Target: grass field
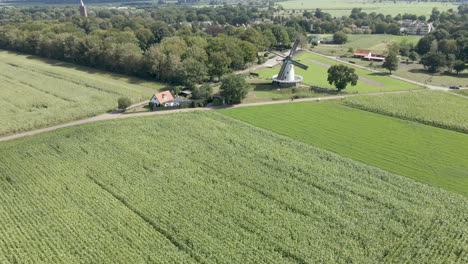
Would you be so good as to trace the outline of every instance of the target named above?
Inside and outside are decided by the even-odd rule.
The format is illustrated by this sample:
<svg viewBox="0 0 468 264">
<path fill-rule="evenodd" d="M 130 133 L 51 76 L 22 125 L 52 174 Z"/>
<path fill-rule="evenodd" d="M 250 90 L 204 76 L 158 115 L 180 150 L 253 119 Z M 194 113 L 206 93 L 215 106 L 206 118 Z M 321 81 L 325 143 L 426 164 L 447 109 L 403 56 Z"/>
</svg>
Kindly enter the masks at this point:
<svg viewBox="0 0 468 264">
<path fill-rule="evenodd" d="M 148 99 L 161 85 L 156 84 L 152 85 L 148 82 L 94 70 L 54 61 L 40 60 L 33 57 L 0 51 L 0 105 L 0 136 L 21 132 L 90 116 L 117 108 L 117 99 L 122 96 L 130 97 L 134 103 Z"/>
<path fill-rule="evenodd" d="M 437 7 L 439 11 L 444 11 L 451 8 L 456 10 L 458 6 L 451 3 L 433 2 L 412 2 L 400 1 L 395 3 L 392 1 L 384 1 L 380 3 L 378 2 L 367 0 L 362 1 L 350 0 L 291 0 L 277 3 L 287 9 L 293 9 L 297 10 L 321 8 L 323 11 L 339 17 L 345 15 L 350 15 L 352 8 L 362 8 L 362 12 L 370 13 L 374 12 L 378 13 L 382 13 L 386 15 L 393 15 L 409 13 L 409 14 L 424 15 L 428 17 L 431 13 L 433 7 Z"/>
<path fill-rule="evenodd" d="M 296 103 L 223 110 L 222 113 L 249 123 L 339 154 L 419 181 L 444 188 L 448 190 L 468 195 L 468 135 L 448 130 L 437 128 L 364 111 L 333 103 Z"/>
<path fill-rule="evenodd" d="M 439 91 L 422 91 L 411 93 L 348 97 L 342 101 L 346 105 L 364 110 L 378 113 L 418 122 L 430 125 L 468 133 L 468 98 L 463 98 L 447 92 Z"/>
<path fill-rule="evenodd" d="M 419 36 L 400 36 L 381 34 L 373 34 L 369 35 L 361 34 L 348 34 L 348 42 L 344 44 L 340 45 L 334 44 L 320 44 L 312 49 L 314 51 L 326 55 L 334 56 L 349 55 L 353 55 L 355 49 L 366 49 L 370 50 L 375 53 L 384 53 L 386 50 L 388 45 L 392 42 L 402 43 L 403 42 L 417 44 L 417 43 L 421 37 Z M 349 52 L 349 48 L 353 49 L 353 52 Z"/>
<path fill-rule="evenodd" d="M 328 263 L 439 262 L 466 263 L 466 225 L 462 224 L 467 217 L 468 205 L 466 198 L 349 160 L 311 146 L 246 124 L 214 112 L 196 112 L 182 114 L 108 121 L 79 126 L 0 143 L 0 263 L 276 263 Z"/>
<path fill-rule="evenodd" d="M 377 74 L 369 71 L 354 67 L 357 73 L 361 78 L 356 86 L 349 85 L 344 91 L 348 93 L 363 93 L 389 91 L 416 89 L 420 89 L 421 87 L 383 75 Z M 327 66 L 338 64 L 336 61 L 313 54 L 304 52 L 303 53 L 295 57 L 295 59 L 311 67 L 306 71 L 302 70 L 297 67 L 295 69 L 297 74 L 304 77 L 304 82 L 302 83 L 309 85 L 331 90 L 337 90 L 327 82 Z M 278 74 L 280 68 L 279 66 L 272 68 L 266 68 L 257 71 L 263 79 L 271 79 L 272 76 Z"/>
<path fill-rule="evenodd" d="M 422 83 L 430 85 L 445 87 L 447 88 L 452 85 L 456 85 L 462 87 L 468 87 L 468 70 L 465 70 L 457 75 L 458 74 L 453 73 L 449 74 L 442 72 L 432 74 L 424 69 L 423 65 L 416 63 L 408 63 L 408 65 L 404 59 L 399 62 L 399 69 L 391 73 L 395 75 Z M 382 63 L 378 62 L 371 62 L 362 60 L 354 58 L 340 58 L 343 60 L 349 61 L 353 61 L 355 64 L 367 67 L 383 72 L 389 72 L 382 67 Z"/>
</svg>

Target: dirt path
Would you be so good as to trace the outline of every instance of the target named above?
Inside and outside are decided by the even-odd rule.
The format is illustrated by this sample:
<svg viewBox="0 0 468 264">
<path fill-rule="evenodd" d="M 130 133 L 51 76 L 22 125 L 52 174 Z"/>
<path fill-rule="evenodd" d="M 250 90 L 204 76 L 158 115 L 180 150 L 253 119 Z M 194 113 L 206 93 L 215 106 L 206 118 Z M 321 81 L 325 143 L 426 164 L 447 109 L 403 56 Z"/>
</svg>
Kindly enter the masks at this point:
<svg viewBox="0 0 468 264">
<path fill-rule="evenodd" d="M 226 108 L 234 108 L 255 106 L 302 102 L 316 102 L 340 99 L 357 95 L 356 93 L 351 95 L 329 96 L 327 97 L 313 98 L 295 99 L 294 101 L 286 100 L 244 104 L 220 107 L 189 108 L 161 111 L 137 113 L 122 113 L 118 111 L 97 116 L 90 118 L 59 125 L 35 130 L 13 135 L 0 138 L 0 142 L 7 141 L 23 137 L 64 128 L 100 121 L 118 119 L 136 117 L 146 116 L 163 115 L 196 111 L 204 111 L 221 109 Z M 419 90 L 415 91 L 404 91 L 388 92 L 370 93 L 365 95 L 377 95 L 401 93 L 414 92 L 421 91 Z M 134 105 L 135 106 L 142 105 L 144 102 Z"/>
</svg>

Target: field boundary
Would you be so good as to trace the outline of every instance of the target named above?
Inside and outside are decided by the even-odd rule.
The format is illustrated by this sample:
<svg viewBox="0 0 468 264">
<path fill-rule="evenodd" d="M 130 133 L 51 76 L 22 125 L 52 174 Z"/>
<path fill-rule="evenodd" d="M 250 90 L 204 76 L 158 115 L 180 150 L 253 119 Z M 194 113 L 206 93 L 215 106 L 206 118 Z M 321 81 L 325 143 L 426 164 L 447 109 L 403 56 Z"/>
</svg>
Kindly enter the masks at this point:
<svg viewBox="0 0 468 264">
<path fill-rule="evenodd" d="M 352 96 L 356 96 L 359 94 L 348 94 L 350 95 L 345 95 L 325 97 L 308 98 L 291 100 L 268 101 L 266 102 L 232 105 L 228 106 L 195 108 L 188 108 L 172 110 L 148 112 L 129 114 L 124 114 L 120 111 L 116 111 L 93 117 L 63 124 L 44 128 L 21 133 L 4 137 L 0 137 L 0 142 L 7 141 L 27 136 L 29 136 L 45 132 L 52 131 L 63 128 L 80 125 L 93 122 L 109 120 L 121 118 L 125 118 L 145 116 L 160 115 L 171 114 L 195 111 L 201 111 L 214 110 L 226 108 L 233 108 L 266 105 L 290 103 L 307 102 L 316 102 L 341 99 Z M 375 95 L 392 94 L 414 92 L 424 91 L 422 90 L 407 90 L 403 91 L 395 91 L 371 93 L 365 95 Z"/>
</svg>

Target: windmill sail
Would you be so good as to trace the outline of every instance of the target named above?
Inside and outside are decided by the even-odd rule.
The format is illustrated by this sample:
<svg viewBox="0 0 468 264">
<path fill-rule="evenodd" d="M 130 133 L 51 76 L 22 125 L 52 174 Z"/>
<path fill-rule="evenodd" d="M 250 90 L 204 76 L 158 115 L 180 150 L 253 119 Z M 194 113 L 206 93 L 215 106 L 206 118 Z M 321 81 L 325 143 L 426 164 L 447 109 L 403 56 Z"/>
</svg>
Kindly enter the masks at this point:
<svg viewBox="0 0 468 264">
<path fill-rule="evenodd" d="M 291 60 L 291 63 L 296 66 L 305 70 L 306 70 L 310 67 L 309 66 L 305 65 L 294 60 Z"/>
<path fill-rule="evenodd" d="M 289 57 L 290 56 L 294 56 L 297 49 L 299 45 L 300 41 L 298 38 L 293 45 L 291 50 L 290 53 Z"/>
</svg>

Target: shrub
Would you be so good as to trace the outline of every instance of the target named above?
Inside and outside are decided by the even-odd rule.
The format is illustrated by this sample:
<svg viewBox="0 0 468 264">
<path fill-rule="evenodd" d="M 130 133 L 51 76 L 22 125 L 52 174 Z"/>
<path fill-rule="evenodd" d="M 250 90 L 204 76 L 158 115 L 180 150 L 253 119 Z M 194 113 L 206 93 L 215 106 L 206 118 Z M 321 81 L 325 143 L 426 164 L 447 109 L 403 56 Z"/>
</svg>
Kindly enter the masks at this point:
<svg viewBox="0 0 468 264">
<path fill-rule="evenodd" d="M 120 97 L 118 100 L 118 109 L 124 110 L 129 107 L 130 107 L 132 103 L 130 99 L 131 98 L 125 97 Z"/>
<path fill-rule="evenodd" d="M 343 32 L 336 32 L 333 37 L 334 43 L 337 44 L 344 44 L 346 43 L 348 39 L 346 34 Z"/>
<path fill-rule="evenodd" d="M 214 99 L 212 104 L 214 105 L 212 106 L 221 106 L 223 105 L 223 101 L 221 99 L 217 98 Z"/>
</svg>

